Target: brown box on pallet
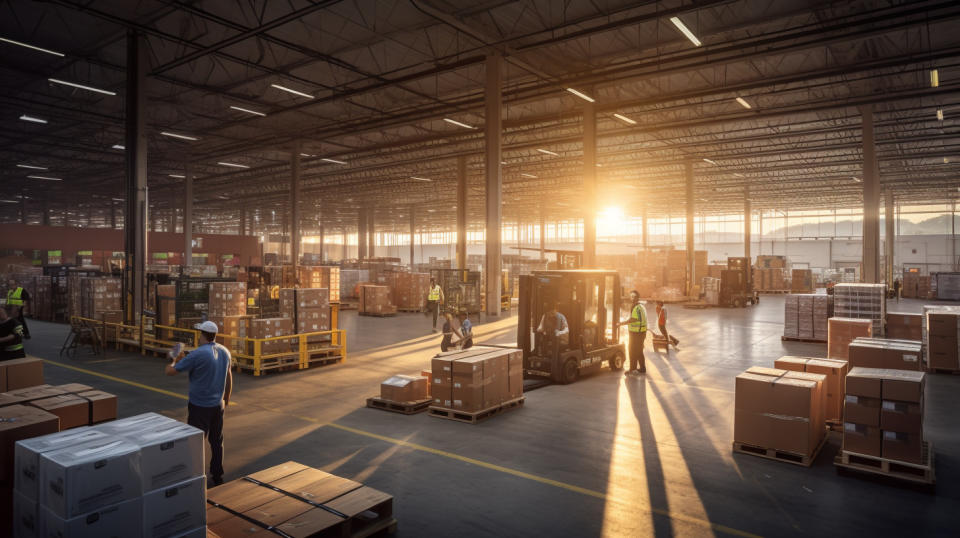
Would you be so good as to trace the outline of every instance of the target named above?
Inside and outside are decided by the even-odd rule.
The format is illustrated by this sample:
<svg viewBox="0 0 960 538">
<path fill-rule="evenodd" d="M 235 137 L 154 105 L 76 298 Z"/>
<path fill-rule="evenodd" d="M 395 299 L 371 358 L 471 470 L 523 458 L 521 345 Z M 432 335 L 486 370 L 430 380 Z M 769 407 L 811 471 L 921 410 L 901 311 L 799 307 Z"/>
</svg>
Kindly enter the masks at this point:
<svg viewBox="0 0 960 538">
<path fill-rule="evenodd" d="M 882 433 L 882 457 L 894 460 L 920 464 L 923 464 L 923 438 L 922 433 L 910 433 L 884 430 Z"/>
<path fill-rule="evenodd" d="M 854 367 L 847 373 L 846 382 L 845 394 L 876 399 L 882 399 L 882 383 L 885 371 L 875 369 L 859 367 Z"/>
<path fill-rule="evenodd" d="M 208 320 L 214 322 L 218 328 L 218 334 L 223 335 L 238 336 L 240 332 L 240 329 L 244 322 L 244 320 L 247 316 L 236 315 L 230 316 L 216 316 L 212 315 L 208 316 Z"/>
<path fill-rule="evenodd" d="M 70 383 L 68 384 L 56 385 L 55 388 L 61 390 L 65 394 L 76 394 L 82 392 L 90 391 L 94 390 L 93 387 L 84 384 L 78 383 Z"/>
<path fill-rule="evenodd" d="M 396 307 L 390 301 L 390 291 L 387 286 L 365 285 L 360 288 L 360 295 L 359 312 L 363 313 L 378 314 L 389 314 L 396 313 Z"/>
<path fill-rule="evenodd" d="M 956 338 L 960 333 L 960 312 L 948 310 L 932 310 L 927 313 L 927 326 L 928 336 L 934 335 L 952 337 Z"/>
<path fill-rule="evenodd" d="M 452 362 L 452 408 L 467 411 L 476 411 L 484 408 L 484 393 L 485 383 L 489 381 L 484 376 L 484 365 L 485 359 L 481 356 L 476 356 L 459 359 Z"/>
<path fill-rule="evenodd" d="M 499 350 L 493 354 L 485 357 L 484 368 L 485 385 L 484 388 L 484 408 L 488 408 L 497 406 L 510 399 L 509 380 L 509 359 L 510 353 L 505 350 Z"/>
<path fill-rule="evenodd" d="M 845 422 L 842 440 L 842 446 L 843 450 L 860 454 L 881 457 L 882 451 L 882 431 L 877 427 Z"/>
<path fill-rule="evenodd" d="M 11 405 L 0 409 L 0 484 L 12 484 L 13 478 L 14 452 L 14 446 L 17 441 L 57 432 L 59 431 L 59 418 L 55 415 L 35 407 L 24 405 Z"/>
<path fill-rule="evenodd" d="M 428 382 L 429 378 L 423 376 L 403 375 L 395 375 L 381 383 L 380 397 L 383 399 L 398 402 L 409 402 L 427 399 L 428 387 Z"/>
<path fill-rule="evenodd" d="M 825 379 L 823 388 L 824 396 L 824 416 L 826 420 L 842 420 L 843 414 L 845 378 L 849 368 L 847 361 L 834 359 L 824 359 L 786 356 L 776 360 L 774 366 L 781 369 L 819 374 L 824 375 Z"/>
<path fill-rule="evenodd" d="M 918 370 L 922 367 L 922 344 L 919 340 L 914 342 L 903 340 L 899 340 L 895 342 L 888 340 L 862 337 L 856 339 L 848 345 L 849 360 L 851 367 L 861 367 L 885 369 Z"/>
<path fill-rule="evenodd" d="M 934 369 L 941 369 L 956 370 L 960 369 L 960 349 L 958 349 L 958 340 L 956 336 L 949 336 L 929 334 L 927 338 L 928 347 L 927 350 L 928 367 Z"/>
<path fill-rule="evenodd" d="M 857 337 L 872 337 L 872 320 L 863 319 L 833 317 L 828 320 L 828 358 L 848 360 L 848 350 L 849 344 Z"/>
<path fill-rule="evenodd" d="M 292 319 L 286 318 L 264 318 L 262 319 L 251 319 L 250 322 L 248 338 L 261 339 L 292 335 L 294 331 Z M 291 348 L 291 339 L 265 341 L 261 343 L 261 355 L 290 352 Z M 253 354 L 255 343 L 249 342 L 249 354 Z"/>
<path fill-rule="evenodd" d="M 922 314 L 888 312 L 886 315 L 886 329 L 885 336 L 892 339 L 900 339 L 921 341 L 923 339 L 922 328 Z"/>
<path fill-rule="evenodd" d="M 427 397 L 432 397 L 432 390 L 433 379 L 432 372 L 425 370 L 421 370 L 419 375 L 427 378 Z"/>
<path fill-rule="evenodd" d="M 736 377 L 734 440 L 746 444 L 766 448 L 771 448 L 801 454 L 810 455 L 817 449 L 825 433 L 822 405 L 822 389 L 825 376 L 770 368 L 753 367 Z"/>
<path fill-rule="evenodd" d="M 880 417 L 882 401 L 878 398 L 871 398 L 849 394 L 845 396 L 844 407 L 843 421 L 858 424 L 875 427 L 880 427 L 881 423 Z"/>
<path fill-rule="evenodd" d="M 452 408 L 453 403 L 452 388 L 452 370 L 454 359 L 448 355 L 444 357 L 436 357 L 432 359 L 431 384 L 431 394 L 434 401 L 434 405 L 447 408 Z"/>
<path fill-rule="evenodd" d="M 29 405 L 46 411 L 59 417 L 60 421 L 60 430 L 64 430 L 89 424 L 89 404 L 87 400 L 72 394 L 66 394 L 49 398 L 31 401 Z"/>
<path fill-rule="evenodd" d="M 919 403 L 923 402 L 926 378 L 925 372 L 920 372 L 896 370 L 880 370 L 880 375 L 883 375 L 882 388 L 882 399 L 895 401 Z"/>
<path fill-rule="evenodd" d="M 888 400 L 883 400 L 880 412 L 880 421 L 879 425 L 882 430 L 913 434 L 922 434 L 923 430 L 923 403 L 903 402 Z"/>
<path fill-rule="evenodd" d="M 95 424 L 116 419 L 118 415 L 118 396 L 99 390 L 84 391 L 75 395 L 88 401 L 89 407 L 89 424 Z"/>
<path fill-rule="evenodd" d="M 0 362 L 0 385 L 3 389 L 3 392 L 41 385 L 43 384 L 43 364 L 42 360 L 36 358 L 28 357 L 29 358 L 14 359 Z"/>
<path fill-rule="evenodd" d="M 25 404 L 33 401 L 65 394 L 64 390 L 48 385 L 39 385 L 31 387 L 10 391 L 0 394 L 0 404 L 4 405 Z"/>
<path fill-rule="evenodd" d="M 522 352 L 519 350 L 512 350 L 507 359 L 508 365 L 508 387 L 507 400 L 512 400 L 523 396 L 523 381 L 524 377 Z"/>
</svg>

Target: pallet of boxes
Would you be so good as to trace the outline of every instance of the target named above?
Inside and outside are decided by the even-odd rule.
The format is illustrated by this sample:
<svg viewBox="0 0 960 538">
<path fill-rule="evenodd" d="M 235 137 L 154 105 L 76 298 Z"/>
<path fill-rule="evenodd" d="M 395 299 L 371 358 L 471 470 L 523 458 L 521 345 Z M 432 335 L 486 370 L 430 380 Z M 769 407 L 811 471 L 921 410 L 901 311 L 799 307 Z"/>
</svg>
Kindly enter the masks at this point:
<svg viewBox="0 0 960 538">
<path fill-rule="evenodd" d="M 474 424 L 503 412 L 523 406 L 525 399 L 523 392 L 523 369 L 522 352 L 518 349 L 509 349 L 478 346 L 464 351 L 443 352 L 432 358 L 431 393 L 434 402 L 427 411 L 430 416 Z"/>
<path fill-rule="evenodd" d="M 380 396 L 367 398 L 367 407 L 409 415 L 425 411 L 434 402 L 430 395 L 430 372 L 422 372 L 416 375 L 395 375 L 381 382 Z"/>
<path fill-rule="evenodd" d="M 960 307 L 941 305 L 924 305 L 921 317 L 921 333 L 927 354 L 927 370 L 932 373 L 960 373 Z"/>
<path fill-rule="evenodd" d="M 290 340 L 291 348 L 298 351 L 301 341 L 306 347 L 305 363 L 300 367 L 305 367 L 331 364 L 343 360 L 342 346 L 334 346 L 332 334 L 316 334 L 332 330 L 332 316 L 330 292 L 327 288 L 295 288 L 280 290 L 280 315 L 293 321 L 293 335 L 309 335 Z"/>
<path fill-rule="evenodd" d="M 208 307 L 207 316 L 209 321 L 214 322 L 218 328 L 217 341 L 232 351 L 242 351 L 242 337 L 245 333 L 252 317 L 247 315 L 246 311 L 247 303 L 247 291 L 245 282 L 209 282 Z"/>
<path fill-rule="evenodd" d="M 374 316 L 379 317 L 394 316 L 397 312 L 397 307 L 391 302 L 390 295 L 390 289 L 388 286 L 376 285 L 361 285 L 359 292 L 359 301 L 358 314 L 366 316 Z"/>
</svg>

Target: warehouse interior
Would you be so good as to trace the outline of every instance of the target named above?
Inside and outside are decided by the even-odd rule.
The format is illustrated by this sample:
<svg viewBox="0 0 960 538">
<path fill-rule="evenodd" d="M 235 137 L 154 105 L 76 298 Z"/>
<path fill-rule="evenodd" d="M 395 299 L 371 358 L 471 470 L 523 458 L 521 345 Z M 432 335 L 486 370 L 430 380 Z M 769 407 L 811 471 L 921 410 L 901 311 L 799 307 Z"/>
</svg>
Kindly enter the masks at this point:
<svg viewBox="0 0 960 538">
<path fill-rule="evenodd" d="M 956 239 L 960 160 L 960 4 L 948 2 L 722 0 L 641 2 L 268 0 L 11 1 L 0 4 L 0 179 L 0 349 L 0 511 L 12 536 L 529 536 L 740 536 L 956 534 L 960 475 L 960 264 Z M 43 486 L 86 443 L 112 443 L 101 461 L 149 461 L 148 426 L 189 441 L 192 472 L 148 488 L 145 463 L 114 486 L 115 497 L 74 507 Z M 224 474 L 206 470 L 210 433 L 192 419 L 197 377 L 163 370 L 203 350 L 206 322 L 231 360 L 223 416 Z M 39 485 L 26 486 L 20 468 L 27 452 L 39 464 Z"/>
</svg>

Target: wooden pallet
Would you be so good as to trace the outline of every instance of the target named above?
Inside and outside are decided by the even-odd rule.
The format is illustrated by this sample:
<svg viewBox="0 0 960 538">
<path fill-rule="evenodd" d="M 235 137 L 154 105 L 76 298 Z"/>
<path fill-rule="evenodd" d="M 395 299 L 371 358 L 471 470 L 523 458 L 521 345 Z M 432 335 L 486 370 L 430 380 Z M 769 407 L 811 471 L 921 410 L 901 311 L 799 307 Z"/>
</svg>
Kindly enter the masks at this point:
<svg viewBox="0 0 960 538">
<path fill-rule="evenodd" d="M 379 317 L 392 317 L 396 315 L 396 312 L 386 313 L 363 312 L 358 312 L 358 314 L 362 316 Z"/>
<path fill-rule="evenodd" d="M 824 435 L 824 438 L 811 455 L 798 454 L 793 452 L 755 446 L 735 441 L 733 443 L 733 452 L 752 455 L 764 458 L 807 467 L 811 466 L 825 444 L 828 436 Z"/>
<path fill-rule="evenodd" d="M 397 311 L 399 312 L 416 313 L 423 313 L 423 309 L 421 308 L 413 308 L 397 307 Z"/>
<path fill-rule="evenodd" d="M 366 401 L 367 407 L 389 411 L 407 415 L 416 414 L 425 411 L 433 401 L 433 399 L 427 399 L 408 402 L 398 402 L 377 397 L 369 397 Z"/>
<path fill-rule="evenodd" d="M 960 370 L 954 369 L 936 368 L 932 368 L 928 367 L 927 370 L 928 373 L 940 374 L 953 375 L 960 375 Z"/>
<path fill-rule="evenodd" d="M 899 461 L 886 458 L 856 453 L 842 450 L 834 459 L 834 465 L 839 469 L 846 469 L 883 476 L 914 483 L 930 485 L 935 484 L 934 452 L 930 442 L 923 442 L 923 457 L 924 463 L 920 464 Z"/>
<path fill-rule="evenodd" d="M 358 303 L 348 302 L 342 302 L 340 303 L 339 304 L 339 309 L 340 311 L 349 310 L 356 310 L 360 307 Z"/>
<path fill-rule="evenodd" d="M 810 338 L 803 338 L 795 337 L 781 336 L 781 341 L 790 341 L 812 343 L 826 343 L 826 340 L 821 340 Z"/>
<path fill-rule="evenodd" d="M 522 407 L 525 401 L 525 396 L 505 402 L 497 406 L 474 412 L 469 412 L 434 406 L 429 406 L 428 413 L 431 417 L 441 418 L 473 424 L 480 422 L 494 416 L 510 410 Z"/>
</svg>

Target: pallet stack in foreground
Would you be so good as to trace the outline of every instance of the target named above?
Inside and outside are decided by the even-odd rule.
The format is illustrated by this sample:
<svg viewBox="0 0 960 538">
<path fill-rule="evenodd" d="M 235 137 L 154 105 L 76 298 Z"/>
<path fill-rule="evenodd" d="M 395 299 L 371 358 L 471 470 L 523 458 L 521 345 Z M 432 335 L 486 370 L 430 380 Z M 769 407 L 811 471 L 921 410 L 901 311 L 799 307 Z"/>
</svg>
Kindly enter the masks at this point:
<svg viewBox="0 0 960 538">
<path fill-rule="evenodd" d="M 823 388 L 824 414 L 825 421 L 839 425 L 842 421 L 843 415 L 843 404 L 845 381 L 849 368 L 849 363 L 844 360 L 786 356 L 775 360 L 774 368 L 825 375 Z"/>
<path fill-rule="evenodd" d="M 431 416 L 474 423 L 501 411 L 521 406 L 523 402 L 523 367 L 521 350 L 515 349 L 491 348 L 479 346 L 468 350 L 440 353 L 432 359 L 431 392 L 433 404 L 430 408 Z"/>
</svg>

